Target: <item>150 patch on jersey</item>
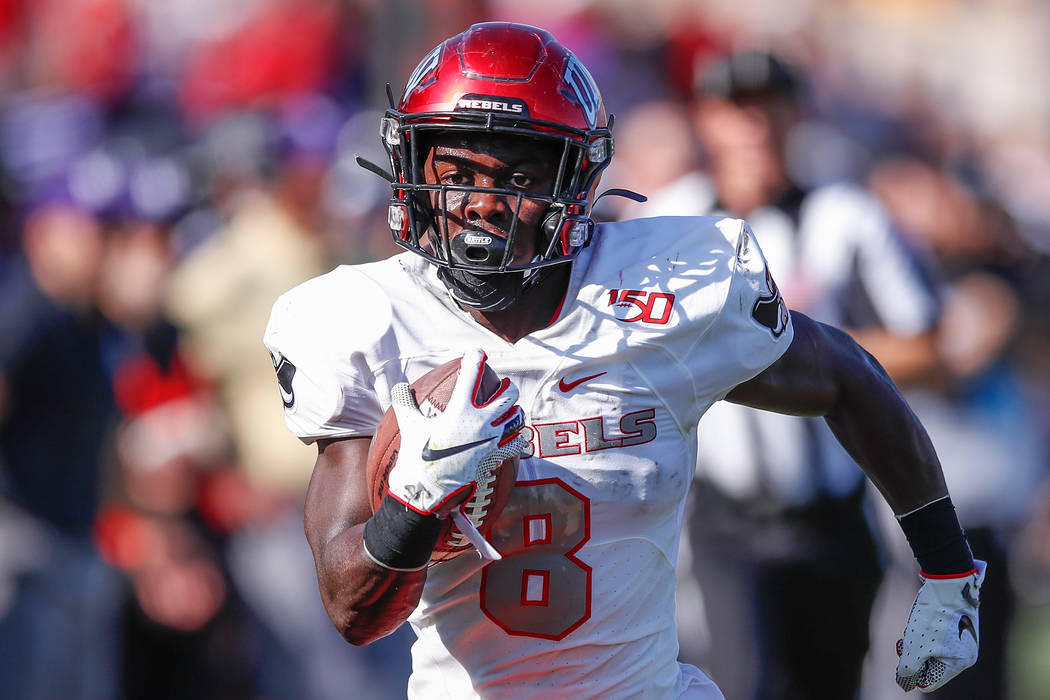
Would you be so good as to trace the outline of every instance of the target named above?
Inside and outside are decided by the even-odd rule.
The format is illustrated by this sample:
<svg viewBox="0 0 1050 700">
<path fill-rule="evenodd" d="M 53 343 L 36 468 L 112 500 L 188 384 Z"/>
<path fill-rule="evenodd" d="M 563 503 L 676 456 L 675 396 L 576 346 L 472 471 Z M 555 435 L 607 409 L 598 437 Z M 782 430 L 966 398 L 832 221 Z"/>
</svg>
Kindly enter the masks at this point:
<svg viewBox="0 0 1050 700">
<path fill-rule="evenodd" d="M 663 325 L 667 324 L 671 318 L 674 309 L 675 295 L 671 293 L 643 290 L 613 289 L 608 291 L 608 306 L 612 307 L 614 315 L 619 321 L 631 323 L 642 322 L 650 324 Z"/>
<path fill-rule="evenodd" d="M 765 272 L 765 278 L 766 290 L 755 302 L 752 309 L 752 317 L 761 325 L 769 329 L 774 338 L 779 338 L 787 327 L 789 316 L 788 309 L 776 284 L 767 268 Z"/>
<path fill-rule="evenodd" d="M 283 405 L 287 408 L 291 408 L 295 401 L 292 381 L 296 371 L 296 367 L 286 358 L 279 354 L 275 354 L 271 353 L 271 358 L 276 372 Z"/>
</svg>

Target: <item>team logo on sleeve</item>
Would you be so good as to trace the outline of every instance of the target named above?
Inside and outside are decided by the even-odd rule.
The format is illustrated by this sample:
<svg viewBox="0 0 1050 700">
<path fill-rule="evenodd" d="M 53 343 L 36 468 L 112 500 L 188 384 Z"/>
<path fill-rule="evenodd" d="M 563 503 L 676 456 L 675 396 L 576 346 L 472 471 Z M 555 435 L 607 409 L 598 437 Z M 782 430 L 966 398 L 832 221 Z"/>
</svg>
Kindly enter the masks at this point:
<svg viewBox="0 0 1050 700">
<path fill-rule="evenodd" d="M 765 272 L 766 291 L 755 302 L 752 309 L 752 317 L 760 324 L 770 330 L 774 338 L 779 338 L 787 327 L 789 316 L 788 310 L 776 284 L 767 268 Z"/>
<path fill-rule="evenodd" d="M 296 371 L 296 367 L 286 358 L 279 354 L 275 354 L 271 353 L 271 357 L 277 376 L 281 396 L 283 404 L 286 408 L 291 408 L 295 401 L 292 381 Z"/>
</svg>

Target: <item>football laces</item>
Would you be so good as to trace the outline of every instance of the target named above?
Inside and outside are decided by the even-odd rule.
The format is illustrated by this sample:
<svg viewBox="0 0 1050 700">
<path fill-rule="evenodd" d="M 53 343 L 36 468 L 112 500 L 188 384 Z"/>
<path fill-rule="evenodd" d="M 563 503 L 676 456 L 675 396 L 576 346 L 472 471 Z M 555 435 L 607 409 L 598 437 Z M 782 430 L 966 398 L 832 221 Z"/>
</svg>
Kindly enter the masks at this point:
<svg viewBox="0 0 1050 700">
<path fill-rule="evenodd" d="M 479 467 L 476 480 L 477 486 L 473 496 L 464 507 L 464 513 L 473 525 L 479 529 L 487 513 L 493 491 L 493 484 L 496 479 L 490 467 L 483 462 Z M 446 540 L 446 545 L 454 547 L 462 547 L 471 543 L 465 534 L 457 531 Z"/>
</svg>

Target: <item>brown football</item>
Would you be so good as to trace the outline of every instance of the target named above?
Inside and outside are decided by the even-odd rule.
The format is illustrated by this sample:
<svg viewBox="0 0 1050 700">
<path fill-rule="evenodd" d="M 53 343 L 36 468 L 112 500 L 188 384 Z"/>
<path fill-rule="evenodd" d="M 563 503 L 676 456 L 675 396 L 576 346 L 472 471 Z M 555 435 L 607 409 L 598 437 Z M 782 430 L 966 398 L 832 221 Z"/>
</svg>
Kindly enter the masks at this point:
<svg viewBox="0 0 1050 700">
<path fill-rule="evenodd" d="M 367 464 L 367 482 L 369 486 L 372 512 L 376 511 L 387 491 L 389 474 L 396 462 L 400 445 L 400 433 L 393 409 L 389 407 L 379 422 L 370 446 Z M 479 484 L 473 496 L 464 504 L 463 509 L 482 535 L 487 535 L 493 523 L 506 504 L 516 481 L 519 459 L 515 457 L 505 461 L 492 472 L 491 483 Z M 455 359 L 431 370 L 409 385 L 416 401 L 425 416 L 445 410 L 458 377 L 460 360 Z M 450 559 L 473 548 L 449 516 L 446 520 L 431 559 L 431 564 Z M 477 401 L 484 402 L 491 398 L 499 388 L 502 381 L 486 363 L 483 370 Z"/>
</svg>

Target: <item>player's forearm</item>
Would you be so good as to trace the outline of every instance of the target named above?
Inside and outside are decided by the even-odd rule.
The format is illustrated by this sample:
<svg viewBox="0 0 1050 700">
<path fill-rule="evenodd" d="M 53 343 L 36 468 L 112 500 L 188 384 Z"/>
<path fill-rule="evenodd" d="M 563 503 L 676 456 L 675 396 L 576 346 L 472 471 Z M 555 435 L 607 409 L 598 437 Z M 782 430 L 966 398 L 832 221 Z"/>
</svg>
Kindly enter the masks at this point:
<svg viewBox="0 0 1050 700">
<path fill-rule="evenodd" d="M 883 369 L 874 358 L 853 342 L 836 343 L 840 358 L 832 364 L 838 388 L 835 401 L 825 417 L 837 437 L 880 490 L 898 517 L 903 531 L 925 575 L 944 576 L 967 575 L 973 572 L 974 563 L 972 555 L 949 498 L 939 462 L 926 432 Z M 825 328 L 832 335 L 838 332 Z"/>
<path fill-rule="evenodd" d="M 355 645 L 367 644 L 391 633 L 406 620 L 418 603 L 426 578 L 426 570 L 407 572 L 394 571 L 376 564 L 364 550 L 362 541 L 363 525 L 357 525 L 342 532 L 314 551 L 322 599 L 330 618 L 343 637 Z"/>
<path fill-rule="evenodd" d="M 351 438 L 320 443 L 318 457 L 306 496 L 304 518 L 305 533 L 314 555 L 322 601 L 333 623 L 342 635 L 352 644 L 366 644 L 390 633 L 407 618 L 418 602 L 425 579 L 425 571 L 404 572 L 381 566 L 366 552 L 363 542 L 365 527 L 372 515 L 363 478 L 369 443 L 369 439 Z"/>
<path fill-rule="evenodd" d="M 948 494 L 939 462 L 921 425 L 911 421 L 885 420 L 881 426 L 858 426 L 846 416 L 828 416 L 827 422 L 839 440 L 883 495 L 895 514 L 903 515 Z"/>
<path fill-rule="evenodd" d="M 896 514 L 907 513 L 947 494 L 940 463 L 927 433 L 890 378 L 873 356 L 851 341 L 837 342 L 839 360 L 833 364 L 838 388 L 835 402 L 824 417 L 838 439 L 881 492 Z"/>
</svg>

